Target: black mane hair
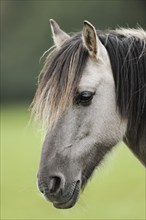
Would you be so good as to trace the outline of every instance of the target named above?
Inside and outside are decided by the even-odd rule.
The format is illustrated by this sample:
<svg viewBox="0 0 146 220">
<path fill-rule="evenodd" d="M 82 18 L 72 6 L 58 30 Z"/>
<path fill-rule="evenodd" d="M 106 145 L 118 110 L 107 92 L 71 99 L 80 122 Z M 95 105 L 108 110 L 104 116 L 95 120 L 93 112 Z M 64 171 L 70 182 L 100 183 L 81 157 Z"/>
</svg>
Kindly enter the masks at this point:
<svg viewBox="0 0 146 220">
<path fill-rule="evenodd" d="M 133 138 L 135 141 L 135 145 L 138 145 L 141 139 L 145 140 L 146 145 L 146 41 L 133 36 L 131 37 L 127 37 L 123 35 L 117 34 L 116 31 L 108 33 L 108 37 L 106 34 L 99 34 L 99 38 L 104 45 L 108 52 L 111 64 L 114 79 L 115 83 L 116 95 L 117 106 L 122 117 L 128 119 L 128 130 L 129 132 L 132 128 Z"/>
</svg>

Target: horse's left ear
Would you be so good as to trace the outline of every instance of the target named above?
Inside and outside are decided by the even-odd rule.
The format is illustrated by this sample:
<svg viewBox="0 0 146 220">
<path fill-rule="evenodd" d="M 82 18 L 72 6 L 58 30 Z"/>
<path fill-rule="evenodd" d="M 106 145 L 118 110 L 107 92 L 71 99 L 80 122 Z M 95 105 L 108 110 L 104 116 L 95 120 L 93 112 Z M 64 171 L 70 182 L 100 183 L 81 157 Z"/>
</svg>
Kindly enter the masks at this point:
<svg viewBox="0 0 146 220">
<path fill-rule="evenodd" d="M 52 19 L 50 19 L 50 24 L 53 38 L 54 42 L 57 47 L 60 47 L 66 40 L 70 38 L 70 36 L 62 30 L 60 28 L 58 24 Z"/>
<path fill-rule="evenodd" d="M 89 22 L 85 20 L 84 23 L 82 35 L 83 39 L 83 42 L 85 46 L 89 52 L 89 54 L 93 57 L 97 57 L 98 59 L 100 48 L 101 43 L 97 35 L 95 27 Z"/>
</svg>

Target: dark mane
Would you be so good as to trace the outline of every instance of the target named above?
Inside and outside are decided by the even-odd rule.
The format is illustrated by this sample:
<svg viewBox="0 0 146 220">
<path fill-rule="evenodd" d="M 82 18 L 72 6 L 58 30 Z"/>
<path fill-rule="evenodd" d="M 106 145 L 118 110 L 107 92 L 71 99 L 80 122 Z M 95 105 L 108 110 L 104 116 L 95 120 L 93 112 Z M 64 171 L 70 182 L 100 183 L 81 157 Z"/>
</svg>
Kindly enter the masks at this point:
<svg viewBox="0 0 146 220">
<path fill-rule="evenodd" d="M 116 91 L 117 105 L 122 118 L 128 118 L 128 132 L 132 129 L 133 133 L 133 139 L 135 140 L 135 144 L 138 145 L 141 138 L 145 139 L 146 143 L 146 41 L 133 36 L 131 37 L 127 37 L 123 35 L 120 35 L 115 32 L 111 32 L 107 36 L 99 33 L 99 38 L 106 48 L 108 52 L 111 63 L 115 85 Z"/>
</svg>

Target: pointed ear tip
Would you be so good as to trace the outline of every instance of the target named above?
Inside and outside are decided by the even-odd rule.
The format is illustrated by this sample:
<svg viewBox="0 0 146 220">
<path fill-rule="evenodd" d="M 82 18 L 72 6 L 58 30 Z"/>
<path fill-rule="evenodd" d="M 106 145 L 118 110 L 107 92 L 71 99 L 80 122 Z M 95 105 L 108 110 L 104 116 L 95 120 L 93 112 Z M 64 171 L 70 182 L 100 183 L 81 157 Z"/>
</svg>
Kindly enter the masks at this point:
<svg viewBox="0 0 146 220">
<path fill-rule="evenodd" d="M 49 19 L 50 24 L 53 24 L 55 21 L 53 19 Z"/>
<path fill-rule="evenodd" d="M 89 20 L 84 20 L 84 25 L 89 27 L 92 28 L 94 27 L 91 22 L 87 21 Z"/>
<path fill-rule="evenodd" d="M 59 27 L 58 23 L 53 19 L 49 19 L 50 25 L 53 26 Z"/>
<path fill-rule="evenodd" d="M 84 21 L 85 26 L 87 24 L 89 24 L 89 21 L 85 20 Z"/>
</svg>

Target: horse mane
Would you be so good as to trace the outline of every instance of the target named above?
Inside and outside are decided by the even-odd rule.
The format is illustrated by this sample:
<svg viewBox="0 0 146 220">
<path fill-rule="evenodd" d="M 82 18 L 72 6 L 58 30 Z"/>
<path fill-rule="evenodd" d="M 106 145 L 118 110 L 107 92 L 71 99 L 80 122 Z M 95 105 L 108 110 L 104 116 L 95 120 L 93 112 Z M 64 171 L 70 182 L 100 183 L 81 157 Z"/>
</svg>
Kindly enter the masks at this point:
<svg viewBox="0 0 146 220">
<path fill-rule="evenodd" d="M 139 145 L 140 139 L 146 137 L 146 32 L 145 35 L 145 39 L 132 35 L 124 35 L 124 29 L 122 35 L 122 30 L 119 31 L 113 31 L 109 32 L 108 36 L 102 34 L 98 36 L 104 45 L 108 52 L 111 64 L 114 79 L 115 83 L 116 97 L 117 106 L 122 118 L 128 118 L 128 126 L 127 131 L 133 130 L 133 137 L 135 140 L 135 144 Z"/>
<path fill-rule="evenodd" d="M 146 39 L 138 37 L 135 35 L 124 34 L 124 31 L 107 31 L 106 32 L 98 31 L 97 32 L 98 37 L 105 47 L 108 53 L 110 60 L 115 84 L 116 100 L 117 106 L 122 118 L 128 118 L 128 129 L 134 129 L 134 134 L 138 143 L 141 137 L 146 134 Z M 52 124 L 57 120 L 67 107 L 72 105 L 75 94 L 82 75 L 83 70 L 89 56 L 87 49 L 84 47 L 81 36 L 81 33 L 77 33 L 64 43 L 60 49 L 54 49 L 49 55 L 41 72 L 39 83 L 32 105 L 32 112 L 35 116 L 35 118 L 43 121 L 47 126 Z"/>
</svg>

